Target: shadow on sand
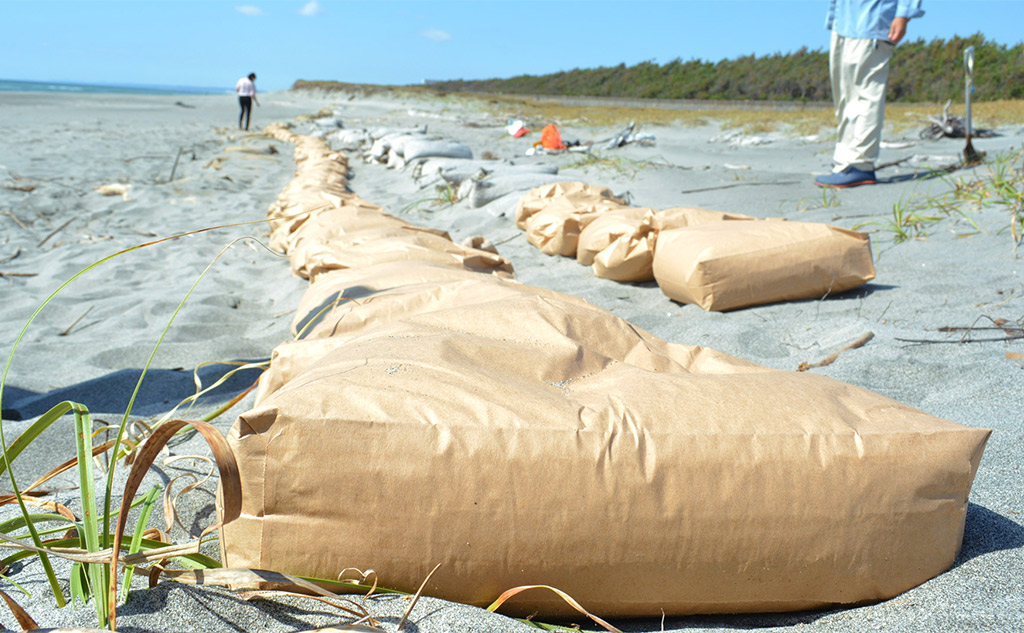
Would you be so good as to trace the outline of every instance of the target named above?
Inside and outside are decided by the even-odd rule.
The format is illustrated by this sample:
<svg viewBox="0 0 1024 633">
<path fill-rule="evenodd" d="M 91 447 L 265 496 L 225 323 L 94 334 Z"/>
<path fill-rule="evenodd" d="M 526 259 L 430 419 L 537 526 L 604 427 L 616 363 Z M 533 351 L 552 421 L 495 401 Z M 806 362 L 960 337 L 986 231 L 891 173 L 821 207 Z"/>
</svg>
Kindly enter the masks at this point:
<svg viewBox="0 0 1024 633">
<path fill-rule="evenodd" d="M 104 376 L 45 393 L 38 393 L 9 385 L 4 388 L 2 418 L 6 420 L 25 420 L 41 415 L 60 402 L 67 400 L 84 404 L 93 413 L 123 413 L 141 373 L 141 369 L 125 369 L 112 372 Z M 196 392 L 192 371 L 175 369 L 150 369 L 147 373 L 133 407 L 132 414 L 144 417 L 165 413 Z M 233 375 L 216 389 L 198 400 L 197 406 L 210 405 L 226 401 L 248 389 L 261 374 L 261 369 L 246 369 Z M 203 366 L 197 373 L 204 387 L 210 386 L 236 366 L 218 365 Z"/>
</svg>

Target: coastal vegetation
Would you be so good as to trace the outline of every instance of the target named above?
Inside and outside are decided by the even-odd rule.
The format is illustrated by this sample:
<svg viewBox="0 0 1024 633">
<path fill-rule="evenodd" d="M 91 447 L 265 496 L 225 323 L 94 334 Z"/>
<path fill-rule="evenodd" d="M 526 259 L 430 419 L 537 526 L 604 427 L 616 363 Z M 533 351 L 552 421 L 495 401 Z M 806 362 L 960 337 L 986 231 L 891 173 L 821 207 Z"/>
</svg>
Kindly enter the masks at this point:
<svg viewBox="0 0 1024 633">
<path fill-rule="evenodd" d="M 356 94 L 364 97 L 376 94 L 445 97 L 482 100 L 481 108 L 502 116 L 534 121 L 557 121 L 563 124 L 616 125 L 628 120 L 644 124 L 703 125 L 712 117 L 726 128 L 738 128 L 750 133 L 761 133 L 785 126 L 801 134 L 814 134 L 833 127 L 827 51 L 803 48 L 795 52 L 714 62 L 678 59 L 662 65 L 649 61 L 634 65 L 571 70 L 545 75 L 524 75 L 501 79 L 433 81 L 423 85 L 388 86 L 299 79 L 291 89 Z M 977 126 L 999 126 L 1024 120 L 1024 43 L 1008 46 L 989 41 L 980 33 L 967 37 L 911 41 L 900 45 L 890 78 L 886 121 L 897 131 L 920 127 L 941 113 L 941 104 L 949 100 L 953 103 L 952 113 L 962 111 L 964 96 L 963 50 L 975 46 L 973 113 Z M 574 98 L 645 100 L 632 103 L 573 102 Z"/>
<path fill-rule="evenodd" d="M 1024 159 L 1024 150 L 1016 150 L 987 157 L 981 168 L 959 175 L 952 172 L 947 174 L 935 173 L 946 185 L 940 193 L 913 193 L 907 198 L 902 197 L 892 205 L 891 217 L 858 225 L 857 229 L 873 225 L 891 234 L 896 242 L 927 238 L 933 226 L 944 220 L 952 220 L 959 238 L 989 231 L 1009 235 L 1013 251 L 1017 252 L 1024 240 L 1024 169 L 1019 167 Z M 994 226 L 983 227 L 976 215 L 985 208 L 999 211 L 994 215 L 1002 219 Z"/>
<path fill-rule="evenodd" d="M 436 81 L 429 84 L 431 88 L 444 91 L 531 95 L 588 96 L 663 99 L 788 101 L 827 101 L 831 99 L 828 72 L 828 54 L 826 50 L 811 50 L 804 47 L 794 52 L 760 56 L 751 55 L 717 62 L 677 59 L 661 65 L 648 61 L 633 65 L 570 70 L 544 75 L 524 75 L 503 79 Z M 975 46 L 975 100 L 1024 99 L 1024 43 L 1008 46 L 986 40 L 981 33 L 966 37 L 909 41 L 898 48 L 888 84 L 888 100 L 895 102 L 939 102 L 963 97 L 963 51 L 969 46 Z"/>
</svg>

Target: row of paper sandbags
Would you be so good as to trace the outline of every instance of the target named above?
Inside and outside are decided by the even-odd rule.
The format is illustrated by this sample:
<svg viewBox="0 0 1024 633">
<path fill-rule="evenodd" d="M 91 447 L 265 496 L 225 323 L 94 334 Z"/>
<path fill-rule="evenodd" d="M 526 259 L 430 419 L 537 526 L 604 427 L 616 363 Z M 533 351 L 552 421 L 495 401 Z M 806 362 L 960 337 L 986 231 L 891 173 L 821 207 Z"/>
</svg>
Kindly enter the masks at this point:
<svg viewBox="0 0 1024 633">
<path fill-rule="evenodd" d="M 482 243 L 461 244 L 453 242 L 447 232 L 415 226 L 350 193 L 347 187 L 348 164 L 344 154 L 331 151 L 323 140 L 294 133 L 282 125 L 274 124 L 264 130 L 277 139 L 295 143 L 296 176 L 286 187 L 267 213 L 271 228 L 270 247 L 287 254 L 294 274 L 313 281 L 326 271 L 358 267 L 390 261 L 425 261 L 482 271 L 492 271 L 511 276 L 513 266 L 493 249 L 476 248 Z"/>
<path fill-rule="evenodd" d="M 601 616 L 618 616 L 795 610 L 889 598 L 950 567 L 961 544 L 969 491 L 989 432 L 950 423 L 879 395 L 820 376 L 765 368 L 704 348 L 668 343 L 581 299 L 430 259 L 392 260 L 324 271 L 313 279 L 292 325 L 301 338 L 276 348 L 252 409 L 240 416 L 228 436 L 243 485 L 242 513 L 222 528 L 224 564 L 332 579 L 348 568 L 374 569 L 379 585 L 414 592 L 438 563 L 425 594 L 483 606 L 511 587 L 540 584 L 558 587 Z M 551 617 L 571 612 L 555 594 L 530 590 L 507 603 L 511 612 Z M 279 131 L 278 138 L 308 145 Z"/>
<path fill-rule="evenodd" d="M 607 188 L 577 182 L 557 182 L 532 189 L 516 203 L 515 224 L 526 231 L 528 241 L 546 254 L 575 257 L 580 264 L 590 266 L 596 276 L 623 282 L 656 281 L 664 293 L 673 300 L 719 311 L 787 300 L 816 298 L 839 293 L 864 284 L 875 277 L 869 240 L 865 234 L 823 224 L 758 219 L 751 216 L 687 207 L 660 210 L 629 206 Z"/>
</svg>

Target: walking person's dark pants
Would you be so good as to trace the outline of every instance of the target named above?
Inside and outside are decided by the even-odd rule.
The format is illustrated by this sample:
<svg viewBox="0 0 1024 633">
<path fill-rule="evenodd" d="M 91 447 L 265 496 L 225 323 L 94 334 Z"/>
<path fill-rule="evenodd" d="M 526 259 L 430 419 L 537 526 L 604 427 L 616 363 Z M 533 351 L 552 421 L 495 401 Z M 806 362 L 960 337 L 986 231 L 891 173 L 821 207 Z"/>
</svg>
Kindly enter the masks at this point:
<svg viewBox="0 0 1024 633">
<path fill-rule="evenodd" d="M 239 121 L 239 128 L 243 127 L 242 122 L 244 118 L 244 129 L 248 131 L 249 127 L 250 118 L 252 107 L 252 97 L 248 96 L 240 96 L 239 101 L 241 109 Z"/>
</svg>

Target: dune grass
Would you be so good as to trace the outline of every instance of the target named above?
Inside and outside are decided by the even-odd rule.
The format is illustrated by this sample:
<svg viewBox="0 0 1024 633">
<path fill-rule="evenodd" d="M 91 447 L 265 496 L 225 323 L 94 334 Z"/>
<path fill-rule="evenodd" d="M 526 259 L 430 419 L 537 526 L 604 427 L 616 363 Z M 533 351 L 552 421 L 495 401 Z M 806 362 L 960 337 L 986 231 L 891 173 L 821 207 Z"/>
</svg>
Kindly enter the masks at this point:
<svg viewBox="0 0 1024 633">
<path fill-rule="evenodd" d="M 896 242 L 927 238 L 933 228 L 942 221 L 949 220 L 966 225 L 968 229 L 958 233 L 959 238 L 990 231 L 1010 234 L 1013 251 L 1017 251 L 1024 239 L 1024 149 L 985 157 L 981 166 L 966 175 L 958 175 L 958 171 L 934 174 L 946 184 L 946 190 L 937 194 L 914 193 L 893 203 L 891 216 L 885 219 L 863 223 L 856 227 L 876 226 L 893 236 Z M 976 214 L 983 209 L 1001 210 L 1005 215 L 1004 223 L 986 228 L 980 224 Z"/>
<path fill-rule="evenodd" d="M 591 167 L 604 167 L 623 175 L 635 177 L 641 170 L 665 166 L 652 161 L 631 159 L 620 156 L 613 156 L 601 152 L 593 151 L 577 155 L 562 167 L 566 169 L 585 169 Z"/>
<path fill-rule="evenodd" d="M 160 345 L 193 292 L 221 256 L 237 242 L 256 238 L 239 238 L 228 244 L 200 274 L 167 321 L 144 366 L 119 425 L 93 430 L 92 418 L 85 404 L 65 401 L 49 409 L 8 445 L 0 420 L 0 475 L 6 473 L 13 493 L 0 498 L 0 505 L 17 503 L 21 516 L 0 522 L 0 546 L 16 551 L 0 560 L 0 571 L 17 561 L 34 556 L 40 559 L 57 608 L 66 607 L 68 600 L 49 558 L 58 557 L 73 561 L 67 582 L 72 604 L 94 602 L 97 626 L 116 631 L 119 569 L 123 567 L 124 598 L 137 566 L 143 564 L 152 582 L 162 577 L 181 582 L 229 587 L 235 590 L 260 590 L 268 584 L 279 587 L 274 591 L 258 591 L 265 595 L 294 595 L 325 602 L 358 619 L 354 625 L 335 626 L 332 630 L 383 631 L 365 607 L 337 593 L 404 593 L 367 584 L 368 576 L 342 581 L 298 577 L 265 570 L 223 569 L 221 563 L 199 552 L 209 533 L 222 524 L 211 526 L 192 542 L 178 545 L 166 542 L 176 514 L 172 492 L 173 480 L 165 488 L 157 484 L 140 496 L 138 491 L 150 467 L 170 440 L 188 430 L 198 431 L 208 444 L 220 479 L 222 523 L 238 517 L 241 507 L 241 487 L 237 465 L 224 437 L 209 422 L 239 401 L 248 390 L 199 420 L 169 419 L 181 407 L 188 406 L 239 371 L 268 364 L 232 363 L 237 366 L 206 389 L 197 384 L 197 392 L 180 403 L 154 425 L 129 424 L 132 407 Z M 69 413 L 74 419 L 76 455 L 48 472 L 27 487 L 20 487 L 11 465 L 48 428 Z M 85 267 L 53 291 L 31 315 L 13 344 L 0 379 L 0 401 L 16 351 L 34 320 L 54 298 L 81 276 L 107 262 L 140 249 L 190 235 L 254 222 L 244 222 L 187 232 L 126 248 Z M 64 505 L 29 495 L 42 485 L 72 468 L 77 468 L 80 516 Z M 25 630 L 38 628 L 34 621 L 7 592 L 0 590 L 0 595 Z M 165 531 L 146 528 L 160 493 L 164 496 Z M 102 455 L 109 455 L 105 488 L 98 489 L 94 461 Z M 124 490 L 118 495 L 114 489 L 114 476 L 119 464 L 131 467 Z M 523 620 L 537 629 L 560 631 L 580 630 Z M 95 445 L 94 439 L 107 428 L 116 430 L 116 438 Z M 574 608 L 611 631 L 615 629 L 567 598 Z M 494 612 L 506 599 L 527 588 L 512 588 L 489 608 Z M 401 631 L 424 587 L 420 589 L 406 609 L 399 626 Z M 133 530 L 127 532 L 128 513 L 137 507 L 140 511 Z M 173 560 L 187 569 L 170 570 L 163 567 L 166 560 Z M 0 577 L 27 594 L 23 588 L 0 572 Z M 29 506 L 41 507 L 48 512 L 29 512 Z M 118 496 L 122 505 L 114 507 Z"/>
<path fill-rule="evenodd" d="M 50 560 L 53 555 L 74 561 L 69 582 L 72 599 L 85 602 L 92 596 L 99 626 L 115 628 L 116 616 L 118 564 L 128 564 L 125 574 L 126 582 L 131 582 L 133 556 L 141 550 L 158 551 L 164 557 L 191 557 L 194 564 L 207 565 L 212 561 L 198 556 L 198 544 L 183 548 L 142 538 L 146 521 L 141 521 L 129 539 L 127 558 L 120 554 L 129 509 L 142 504 L 142 519 L 148 519 L 157 491 L 152 490 L 138 500 L 134 492 L 158 451 L 174 434 L 169 435 L 161 442 L 155 439 L 163 429 L 174 427 L 175 433 L 187 425 L 199 430 L 210 444 L 222 475 L 229 473 L 233 459 L 222 437 L 204 422 L 165 421 L 156 426 L 145 444 L 140 437 L 128 437 L 130 415 L 143 381 L 166 335 L 196 287 L 222 255 L 239 239 L 223 249 L 197 278 L 168 320 L 145 364 L 116 431 L 115 439 L 95 446 L 92 420 L 86 404 L 63 401 L 43 414 L 9 445 L 0 421 L 0 446 L 3 452 L 0 471 L 5 471 L 12 491 L 3 503 L 18 503 L 21 519 L 3 524 L 3 545 L 19 551 L 0 562 L 5 567 L 26 553 L 39 557 L 57 606 L 64 607 L 67 602 Z M 11 466 L 14 460 L 48 428 L 68 413 L 73 414 L 77 454 L 73 459 L 50 471 L 25 490 L 20 488 Z M 30 513 L 27 506 L 34 501 L 25 494 L 58 474 L 77 466 L 79 477 L 80 518 L 65 507 L 52 504 L 58 512 L 41 515 Z M 0 404 L 9 372 L 19 346 L 34 320 L 53 299 L 84 274 L 118 257 L 171 240 L 236 224 L 197 230 L 129 247 L 88 265 L 62 284 L 46 298 L 29 318 L 16 338 L 8 355 L 0 382 Z M 118 462 L 133 460 L 121 507 L 115 509 L 114 479 Z M 105 453 L 111 456 L 102 492 L 97 490 L 93 462 L 95 457 Z M 65 538 L 45 541 L 41 538 L 57 530 L 70 530 Z M 26 528 L 29 534 L 8 535 L 21 528 Z M 117 514 L 117 528 L 111 531 L 111 519 Z M 208 388 L 182 404 L 188 404 Z M 57 522 L 56 527 L 39 528 Z M 146 461 L 147 450 L 152 456 Z"/>
</svg>

